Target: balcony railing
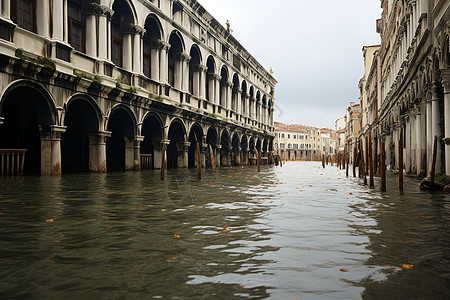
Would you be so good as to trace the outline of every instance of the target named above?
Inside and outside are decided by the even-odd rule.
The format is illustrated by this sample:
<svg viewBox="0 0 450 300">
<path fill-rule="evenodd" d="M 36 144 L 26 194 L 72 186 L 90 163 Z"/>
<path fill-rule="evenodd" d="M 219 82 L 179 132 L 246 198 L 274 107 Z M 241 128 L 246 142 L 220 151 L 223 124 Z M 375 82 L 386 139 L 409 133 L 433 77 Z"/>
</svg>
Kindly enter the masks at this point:
<svg viewBox="0 0 450 300">
<path fill-rule="evenodd" d="M 26 149 L 0 149 L 1 158 L 0 159 L 0 172 L 1 176 L 12 176 L 23 175 L 23 171 L 24 167 Z"/>
</svg>

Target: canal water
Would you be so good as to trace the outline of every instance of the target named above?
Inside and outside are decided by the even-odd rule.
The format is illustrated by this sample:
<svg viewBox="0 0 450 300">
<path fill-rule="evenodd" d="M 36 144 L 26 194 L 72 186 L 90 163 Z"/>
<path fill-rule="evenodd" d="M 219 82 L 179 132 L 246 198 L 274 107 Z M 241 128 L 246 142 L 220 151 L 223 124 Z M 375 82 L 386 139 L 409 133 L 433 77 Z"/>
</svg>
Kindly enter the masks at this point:
<svg viewBox="0 0 450 300">
<path fill-rule="evenodd" d="M 398 193 L 394 174 L 388 175 L 388 192 L 366 188 L 358 178 L 346 178 L 345 171 L 332 167 L 322 168 L 319 162 L 288 162 L 283 167 L 263 166 L 260 174 L 252 167 L 236 167 L 204 172 L 202 180 L 197 180 L 195 170 L 169 170 L 164 181 L 159 180 L 159 171 L 65 175 L 61 177 L 34 177 L 0 178 L 0 299 L 299 299 L 450 299 L 450 195 L 420 193 L 418 180 L 405 178 L 405 194 Z"/>
</svg>

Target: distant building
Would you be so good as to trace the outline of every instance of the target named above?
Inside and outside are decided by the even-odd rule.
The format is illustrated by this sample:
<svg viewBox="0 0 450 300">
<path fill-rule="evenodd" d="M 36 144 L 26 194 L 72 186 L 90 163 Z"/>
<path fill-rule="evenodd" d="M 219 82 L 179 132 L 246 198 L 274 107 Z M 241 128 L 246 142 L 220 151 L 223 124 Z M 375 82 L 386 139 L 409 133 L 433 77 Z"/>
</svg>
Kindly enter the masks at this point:
<svg viewBox="0 0 450 300">
<path fill-rule="evenodd" d="M 334 130 L 326 128 L 320 128 L 296 124 L 288 125 L 278 122 L 274 122 L 275 132 L 275 138 L 274 142 L 275 146 L 275 152 L 287 160 L 317 160 L 321 159 L 322 155 L 332 156 L 335 152 L 336 143 Z"/>
</svg>

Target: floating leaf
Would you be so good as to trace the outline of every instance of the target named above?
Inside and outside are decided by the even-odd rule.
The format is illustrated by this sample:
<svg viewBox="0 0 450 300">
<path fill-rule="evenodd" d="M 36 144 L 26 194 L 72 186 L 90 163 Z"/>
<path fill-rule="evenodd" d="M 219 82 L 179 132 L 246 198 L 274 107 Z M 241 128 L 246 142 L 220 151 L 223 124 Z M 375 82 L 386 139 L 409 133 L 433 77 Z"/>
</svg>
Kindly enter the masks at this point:
<svg viewBox="0 0 450 300">
<path fill-rule="evenodd" d="M 176 234 L 174 234 L 175 239 L 176 238 L 180 238 L 180 235 Z"/>
<path fill-rule="evenodd" d="M 423 216 L 420 216 L 416 217 L 420 220 L 425 218 Z"/>
<path fill-rule="evenodd" d="M 55 220 L 53 219 L 47 219 L 46 222 L 49 223 L 53 222 Z"/>
<path fill-rule="evenodd" d="M 177 259 L 175 256 L 169 255 L 164 256 L 169 259 L 175 260 L 176 259 Z"/>
<path fill-rule="evenodd" d="M 345 268 L 341 268 L 340 271 L 343 272 L 349 272 L 349 270 Z"/>
<path fill-rule="evenodd" d="M 413 265 L 411 264 L 402 264 L 402 268 L 406 269 L 411 270 L 413 269 Z"/>
</svg>

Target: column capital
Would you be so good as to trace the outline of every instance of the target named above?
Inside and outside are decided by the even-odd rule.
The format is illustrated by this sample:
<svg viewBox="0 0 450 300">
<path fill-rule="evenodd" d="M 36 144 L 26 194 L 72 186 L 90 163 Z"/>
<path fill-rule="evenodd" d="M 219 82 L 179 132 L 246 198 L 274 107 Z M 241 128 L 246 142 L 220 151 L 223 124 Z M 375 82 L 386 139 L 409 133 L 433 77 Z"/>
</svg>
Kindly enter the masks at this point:
<svg viewBox="0 0 450 300">
<path fill-rule="evenodd" d="M 226 83 L 225 81 L 225 86 L 228 87 L 233 88 L 233 86 L 234 86 L 232 82 L 228 81 Z"/>
<path fill-rule="evenodd" d="M 208 68 L 204 65 L 200 64 L 198 66 L 198 70 L 201 72 L 206 73 Z"/>
<path fill-rule="evenodd" d="M 156 44 L 159 49 L 169 51 L 169 50 L 171 46 L 169 43 L 162 40 L 158 40 L 156 43 Z"/>
<path fill-rule="evenodd" d="M 218 81 L 220 81 L 222 77 L 219 75 L 212 73 L 208 73 L 207 75 L 208 79 L 212 79 Z"/>
<path fill-rule="evenodd" d="M 86 15 L 90 15 L 105 16 L 109 18 L 110 19 L 113 17 L 114 13 L 114 11 L 105 5 L 101 5 L 96 3 L 89 3 L 84 5 L 84 11 Z"/>
<path fill-rule="evenodd" d="M 450 93 L 450 70 L 442 70 L 441 72 L 442 80 L 442 84 L 444 88 L 444 93 L 446 94 Z"/>
</svg>

